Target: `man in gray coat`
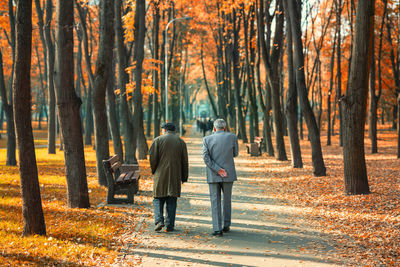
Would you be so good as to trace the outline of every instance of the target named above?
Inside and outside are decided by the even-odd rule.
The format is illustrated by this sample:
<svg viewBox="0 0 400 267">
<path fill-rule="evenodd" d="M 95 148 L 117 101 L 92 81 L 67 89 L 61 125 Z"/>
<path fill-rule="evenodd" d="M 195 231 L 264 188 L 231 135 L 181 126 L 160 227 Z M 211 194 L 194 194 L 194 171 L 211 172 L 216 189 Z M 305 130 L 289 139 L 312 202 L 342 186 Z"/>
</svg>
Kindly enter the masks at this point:
<svg viewBox="0 0 400 267">
<path fill-rule="evenodd" d="M 162 126 L 164 134 L 154 139 L 149 152 L 150 156 L 150 164 L 154 182 L 153 187 L 153 201 L 155 225 L 155 231 L 159 231 L 165 226 L 163 213 L 165 202 L 166 204 L 167 215 L 166 219 L 167 231 L 173 231 L 174 229 L 177 201 L 177 197 L 180 197 L 181 191 L 181 184 L 187 181 L 188 177 L 188 157 L 186 143 L 175 134 L 175 125 L 171 123 L 166 123 Z"/>
<path fill-rule="evenodd" d="M 238 156 L 238 139 L 235 135 L 226 131 L 226 122 L 222 119 L 217 119 L 214 123 L 213 134 L 204 138 L 203 141 L 203 148 L 202 152 L 204 161 L 207 167 L 207 181 L 209 185 L 212 215 L 213 229 L 212 235 L 217 236 L 222 236 L 224 232 L 229 232 L 231 223 L 231 199 L 233 182 L 237 180 L 237 178 L 234 161 L 234 157 Z M 223 209 L 221 212 L 221 191 L 223 194 Z"/>
</svg>

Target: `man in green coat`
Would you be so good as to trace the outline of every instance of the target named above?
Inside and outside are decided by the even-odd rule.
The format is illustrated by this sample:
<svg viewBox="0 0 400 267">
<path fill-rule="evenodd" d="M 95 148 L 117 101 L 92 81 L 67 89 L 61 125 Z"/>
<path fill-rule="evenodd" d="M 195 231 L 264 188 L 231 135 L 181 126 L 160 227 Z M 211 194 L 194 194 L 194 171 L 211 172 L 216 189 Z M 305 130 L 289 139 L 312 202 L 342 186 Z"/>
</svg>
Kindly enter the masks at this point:
<svg viewBox="0 0 400 267">
<path fill-rule="evenodd" d="M 155 231 L 159 231 L 165 226 L 163 212 L 165 202 L 167 213 L 166 219 L 167 231 L 173 231 L 174 229 L 177 201 L 177 197 L 180 197 L 181 191 L 181 184 L 187 181 L 188 177 L 188 159 L 187 148 L 185 142 L 175 134 L 176 126 L 171 123 L 165 123 L 161 126 L 163 129 L 163 135 L 155 138 L 150 148 L 150 164 L 153 176 L 154 183 L 153 186 L 153 201 L 155 224 Z"/>
</svg>

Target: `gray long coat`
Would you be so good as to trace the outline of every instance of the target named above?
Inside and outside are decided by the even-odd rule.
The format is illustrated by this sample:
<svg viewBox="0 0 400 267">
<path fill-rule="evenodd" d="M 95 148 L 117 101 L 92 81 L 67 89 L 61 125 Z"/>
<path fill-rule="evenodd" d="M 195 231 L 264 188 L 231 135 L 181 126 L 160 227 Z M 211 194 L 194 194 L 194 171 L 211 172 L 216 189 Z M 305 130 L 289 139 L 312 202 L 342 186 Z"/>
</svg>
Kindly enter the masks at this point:
<svg viewBox="0 0 400 267">
<path fill-rule="evenodd" d="M 237 136 L 233 134 L 228 132 L 220 131 L 216 131 L 216 132 L 208 136 L 203 139 L 203 148 L 202 152 L 204 161 L 207 167 L 207 183 L 232 182 L 237 180 L 237 178 L 234 161 L 234 157 L 238 156 L 238 141 Z M 221 169 L 225 169 L 227 173 L 227 177 L 223 178 L 216 173 Z"/>
<path fill-rule="evenodd" d="M 181 191 L 181 183 L 187 181 L 188 177 L 188 159 L 187 148 L 185 142 L 173 133 L 168 132 L 168 133 L 154 139 L 149 151 L 150 157 L 150 163 L 154 181 L 153 188 L 153 197 L 165 197 L 169 196 L 176 197 L 180 197 Z"/>
</svg>

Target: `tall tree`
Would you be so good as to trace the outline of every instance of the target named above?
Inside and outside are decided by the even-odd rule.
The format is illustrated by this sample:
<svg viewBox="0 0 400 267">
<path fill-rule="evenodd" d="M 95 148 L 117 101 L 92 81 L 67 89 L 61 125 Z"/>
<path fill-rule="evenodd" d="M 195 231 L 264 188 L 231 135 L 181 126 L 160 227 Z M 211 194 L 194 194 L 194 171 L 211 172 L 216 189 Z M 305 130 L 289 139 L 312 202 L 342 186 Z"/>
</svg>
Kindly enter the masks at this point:
<svg viewBox="0 0 400 267">
<path fill-rule="evenodd" d="M 341 16 L 343 8 L 343 5 L 342 0 L 335 0 L 336 16 L 336 28 L 337 40 L 337 44 L 336 48 L 337 48 L 336 54 L 337 60 L 337 87 L 336 94 L 337 100 L 341 97 L 342 93 L 342 82 L 341 61 L 341 48 L 342 50 L 341 43 L 341 29 L 342 25 L 341 20 Z M 339 142 L 341 147 L 343 144 L 343 132 L 342 134 L 343 128 L 343 113 L 342 108 L 339 104 Z"/>
<path fill-rule="evenodd" d="M 128 106 L 126 90 L 126 85 L 129 80 L 128 75 L 125 70 L 128 66 L 127 59 L 128 61 L 127 50 L 125 46 L 124 33 L 122 25 L 122 17 L 123 15 L 121 5 L 123 1 L 115 1 L 115 30 L 117 51 L 118 67 L 118 85 L 120 89 L 120 110 L 122 126 L 122 132 L 124 141 L 125 155 L 125 163 L 136 163 L 137 161 L 135 153 L 135 149 L 134 142 L 133 138 L 134 130 L 131 119 L 131 114 Z"/>
<path fill-rule="evenodd" d="M 280 80 L 281 76 L 279 72 L 279 65 L 281 53 L 283 45 L 283 34 L 284 18 L 282 1 L 280 0 L 276 2 L 277 11 L 275 14 L 276 23 L 275 24 L 275 33 L 273 41 L 273 48 L 269 54 L 264 36 L 264 9 L 262 3 L 264 1 L 260 1 L 260 6 L 258 24 L 259 24 L 258 31 L 258 36 L 261 40 L 261 51 L 267 75 L 267 79 L 269 86 L 271 89 L 272 105 L 274 124 L 274 132 L 276 140 L 277 153 L 277 160 L 287 160 L 287 157 L 284 142 L 283 118 L 280 100 Z"/>
<path fill-rule="evenodd" d="M 353 54 L 351 65 L 349 88 L 345 96 L 342 97 L 340 103 L 343 109 L 343 152 L 344 168 L 345 190 L 347 194 L 366 194 L 370 192 L 369 189 L 364 148 L 364 136 L 368 90 L 368 83 L 372 53 L 372 40 L 374 28 L 374 10 L 375 0 L 366 0 L 364 1 L 358 1 L 356 15 Z"/>
<path fill-rule="evenodd" d="M 107 102 L 108 122 L 110 131 L 113 143 L 114 153 L 118 155 L 120 159 L 123 159 L 123 150 L 121 137 L 120 132 L 120 127 L 118 119 L 117 111 L 117 107 L 115 101 L 115 95 L 114 91 L 115 83 L 115 63 L 113 59 L 112 71 L 108 80 L 106 96 L 107 98 Z"/>
<path fill-rule="evenodd" d="M 68 197 L 68 206 L 72 208 L 86 208 L 90 207 L 87 182 L 81 122 L 80 112 L 81 100 L 76 94 L 74 87 L 74 58 L 73 25 L 74 19 L 73 14 L 74 2 L 69 0 L 57 0 L 56 5 L 56 59 L 55 64 L 56 96 L 59 119 L 64 148 L 64 154 L 66 169 L 66 174 Z"/>
<path fill-rule="evenodd" d="M 141 90 L 142 86 L 142 73 L 143 67 L 142 67 L 144 56 L 144 48 L 145 34 L 146 28 L 145 21 L 146 13 L 145 0 L 136 0 L 135 21 L 135 41 L 134 52 L 135 76 L 135 84 L 136 84 L 134 92 L 134 113 L 133 118 L 135 131 L 134 132 L 134 138 L 137 142 L 138 149 L 139 155 L 139 159 L 147 159 L 147 151 L 148 149 L 144 132 L 143 121 L 143 114 L 142 106 L 143 98 Z"/>
<path fill-rule="evenodd" d="M 153 96 L 153 114 L 154 118 L 153 123 L 154 124 L 153 131 L 153 138 L 159 137 L 160 133 L 160 120 L 161 122 L 160 113 L 160 104 L 158 98 L 159 87 L 160 82 L 159 77 L 159 72 L 156 68 L 153 72 L 153 85 L 155 89 Z M 160 57 L 159 35 L 160 19 L 160 3 L 158 0 L 153 2 L 153 27 L 152 31 L 153 51 L 153 59 L 158 61 Z"/>
<path fill-rule="evenodd" d="M 30 79 L 32 38 L 32 0 L 18 0 L 16 4 L 17 5 L 16 14 L 16 43 L 15 66 L 15 74 L 13 80 L 14 119 L 17 137 L 18 150 L 20 162 L 19 169 L 21 181 L 22 199 L 23 200 L 22 207 L 24 221 L 23 236 L 35 234 L 45 235 L 46 231 L 42 207 L 36 160 L 31 118 L 31 83 Z"/>
<path fill-rule="evenodd" d="M 47 69 L 48 67 L 47 73 L 48 103 L 49 108 L 48 131 L 48 154 L 56 154 L 55 142 L 56 144 L 56 104 L 54 82 L 54 67 L 55 55 L 54 48 L 51 31 L 51 25 L 53 14 L 53 5 L 52 0 L 47 0 L 46 5 L 46 15 L 44 27 L 44 35 L 46 44 L 47 58 Z"/>
<path fill-rule="evenodd" d="M 96 64 L 94 80 L 93 97 L 95 141 L 96 147 L 97 172 L 100 185 L 108 185 L 103 167 L 102 160 L 109 158 L 109 144 L 107 122 L 107 116 L 105 107 L 106 105 L 105 100 L 107 84 L 112 70 L 112 59 L 114 43 L 114 0 L 104 0 L 100 2 L 100 36 L 98 54 Z"/>
<path fill-rule="evenodd" d="M 373 34 L 372 49 L 371 54 L 371 66 L 370 85 L 370 89 L 369 119 L 369 136 L 371 140 L 371 153 L 378 153 L 377 134 L 377 112 L 379 99 L 381 95 L 382 89 L 382 58 L 383 38 L 383 34 L 384 30 L 385 20 L 387 9 L 387 0 L 383 0 L 384 4 L 384 8 L 383 13 L 380 29 L 378 55 L 378 93 L 376 93 L 375 86 L 376 85 L 375 72 L 376 63 L 375 56 L 375 34 Z"/>
<path fill-rule="evenodd" d="M 89 36 L 87 26 L 87 21 L 88 7 L 84 6 L 78 1 L 75 0 L 75 4 L 78 12 L 82 36 L 83 49 L 85 61 L 86 69 L 88 76 L 88 88 L 86 96 L 85 111 L 85 145 L 92 145 L 93 120 L 92 103 L 92 94 L 94 83 L 94 75 L 92 70 L 91 59 L 91 54 L 89 51 Z M 80 38 L 79 34 L 77 38 Z"/>
<path fill-rule="evenodd" d="M 3 57 L 0 49 L 0 98 L 2 101 L 2 108 L 4 111 L 6 117 L 7 127 L 7 150 L 6 165 L 10 166 L 14 166 L 17 164 L 16 159 L 16 140 L 15 133 L 14 120 L 13 105 L 7 96 L 7 91 L 5 83 L 3 68 Z M 11 96 L 9 98 L 13 99 Z"/>
<path fill-rule="evenodd" d="M 13 5 L 12 0 L 9 0 L 8 7 L 8 14 L 10 25 L 10 38 L 7 38 L 12 50 L 12 64 L 9 90 L 7 98 L 7 91 L 5 83 L 5 79 L 3 71 L 3 61 L 1 58 L 1 69 L 2 73 L 0 79 L 0 98 L 2 101 L 2 109 L 6 115 L 7 129 L 7 152 L 6 165 L 10 166 L 14 166 L 17 164 L 16 157 L 16 141 L 14 121 L 13 102 L 12 84 L 13 80 L 15 64 L 15 19 Z"/>
<path fill-rule="evenodd" d="M 334 78 L 334 69 L 335 57 L 336 37 L 336 33 L 334 37 L 334 42 L 332 48 L 332 53 L 330 63 L 330 82 L 328 94 L 327 99 L 327 122 L 328 126 L 327 129 L 327 145 L 330 146 L 331 144 L 332 127 L 331 112 L 331 98 L 333 90 Z"/>
<path fill-rule="evenodd" d="M 297 125 L 298 123 L 298 111 L 297 103 L 298 99 L 295 80 L 293 58 L 293 47 L 291 29 L 291 23 L 289 14 L 285 11 L 286 23 L 286 37 L 287 43 L 286 47 L 287 59 L 288 86 L 287 90 L 286 105 L 286 114 L 288 127 L 289 137 L 291 148 L 292 166 L 295 168 L 302 168 L 303 166 L 300 144 Z M 285 10 L 287 10 L 287 0 L 283 0 Z"/>
<path fill-rule="evenodd" d="M 300 102 L 300 106 L 306 122 L 309 133 L 309 137 L 312 151 L 312 162 L 315 176 L 326 176 L 326 170 L 323 158 L 320 137 L 319 129 L 318 129 L 314 114 L 311 108 L 307 94 L 306 84 L 305 84 L 304 61 L 303 46 L 301 32 L 301 27 L 300 6 L 298 6 L 296 0 L 288 0 L 288 9 L 290 18 L 294 49 L 294 58 L 296 74 L 296 86 Z"/>
</svg>

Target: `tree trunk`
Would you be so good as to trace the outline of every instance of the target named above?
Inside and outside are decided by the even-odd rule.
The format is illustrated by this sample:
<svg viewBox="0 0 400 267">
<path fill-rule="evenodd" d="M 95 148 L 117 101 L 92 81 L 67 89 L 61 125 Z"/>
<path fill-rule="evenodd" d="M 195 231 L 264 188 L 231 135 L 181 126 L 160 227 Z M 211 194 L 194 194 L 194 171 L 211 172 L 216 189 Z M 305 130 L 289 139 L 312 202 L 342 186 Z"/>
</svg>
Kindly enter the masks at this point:
<svg viewBox="0 0 400 267">
<path fill-rule="evenodd" d="M 370 95 L 369 101 L 370 99 L 369 118 L 369 137 L 371 140 L 371 153 L 377 153 L 377 137 L 376 133 L 377 129 L 377 103 L 375 91 L 376 83 L 376 77 L 375 50 L 375 38 L 373 33 L 372 40 L 371 62 L 370 69 L 370 83 L 369 87 Z"/>
<path fill-rule="evenodd" d="M 142 65 L 144 57 L 144 49 L 145 33 L 146 29 L 145 20 L 146 13 L 145 6 L 145 0 L 136 0 L 135 21 L 135 35 L 134 58 L 134 63 L 136 67 L 135 72 L 135 82 L 136 86 L 134 92 L 134 112 L 133 119 L 134 127 L 137 131 L 134 131 L 134 139 L 138 145 L 139 159 L 147 159 L 147 145 L 144 133 L 143 122 L 142 107 L 142 103 L 143 99 L 141 91 L 142 81 Z"/>
<path fill-rule="evenodd" d="M 336 54 L 337 60 L 337 90 L 336 94 L 338 99 L 342 96 L 341 87 L 342 89 L 342 83 L 341 62 L 341 48 L 342 50 L 341 43 L 341 15 L 343 7 L 342 2 L 342 0 L 335 0 L 336 10 L 336 18 L 337 46 L 336 45 L 337 50 Z M 343 132 L 342 134 L 343 128 L 343 113 L 342 108 L 339 104 L 338 108 L 339 110 L 339 145 L 343 147 Z"/>
<path fill-rule="evenodd" d="M 240 62 L 239 40 L 240 26 L 240 19 L 242 18 L 236 16 L 235 10 L 233 10 L 231 22 L 233 27 L 232 31 L 233 35 L 232 58 L 232 62 L 234 86 L 234 90 L 237 112 L 238 130 L 239 135 L 237 136 L 242 139 L 244 143 L 248 143 L 246 131 L 246 120 L 245 122 L 246 117 L 243 113 L 243 106 L 241 94 L 241 84 L 240 73 L 241 69 Z"/>
<path fill-rule="evenodd" d="M 159 80 L 159 73 L 157 70 L 153 70 L 153 85 L 155 89 L 153 96 L 153 114 L 154 118 L 153 123 L 154 123 L 153 132 L 153 138 L 159 137 L 160 133 L 160 122 L 161 118 L 160 117 L 158 95 L 159 89 L 160 91 L 159 85 L 160 81 Z M 153 28 L 152 32 L 153 36 L 153 57 L 155 60 L 159 60 L 159 33 L 160 19 L 160 15 L 159 2 L 155 3 L 153 18 Z"/>
<path fill-rule="evenodd" d="M 270 72 L 268 76 L 269 83 L 271 83 L 273 119 L 274 119 L 274 132 L 276 140 L 277 155 L 277 159 L 282 161 L 287 160 L 287 158 L 284 141 L 284 134 L 283 123 L 284 119 L 282 114 L 282 110 L 280 100 L 280 83 L 279 62 L 280 56 L 283 44 L 283 30 L 284 18 L 282 2 L 279 0 L 279 9 L 277 6 L 278 12 L 274 15 L 277 16 L 277 22 L 275 25 L 274 48 L 271 54 Z"/>
<path fill-rule="evenodd" d="M 68 206 L 72 208 L 90 208 L 87 182 L 81 122 L 80 111 L 81 100 L 76 94 L 74 87 L 74 66 L 73 23 L 74 19 L 73 12 L 74 3 L 69 0 L 57 0 L 56 11 L 56 53 L 57 57 L 55 66 L 56 68 L 55 76 L 56 80 L 56 91 L 57 105 L 62 138 L 64 146 L 64 154 L 66 169 L 66 173 L 68 197 Z"/>
<path fill-rule="evenodd" d="M 135 152 L 135 147 L 133 139 L 134 129 L 131 120 L 131 116 L 130 111 L 128 105 L 126 91 L 126 84 L 129 79 L 128 75 L 125 70 L 127 67 L 127 53 L 126 48 L 124 44 L 124 34 L 122 26 L 122 20 L 121 1 L 115 1 L 115 28 L 117 51 L 118 65 L 118 79 L 120 91 L 120 109 L 122 125 L 122 132 L 124 141 L 125 155 L 125 163 L 137 163 Z"/>
<path fill-rule="evenodd" d="M 46 5 L 46 14 L 44 30 L 45 38 L 47 49 L 47 71 L 48 77 L 47 76 L 48 97 L 48 104 L 49 108 L 48 115 L 49 116 L 48 123 L 48 154 L 56 154 L 56 107 L 55 109 L 56 102 L 55 98 L 54 77 L 54 62 L 55 58 L 54 53 L 54 47 L 51 35 L 51 24 L 53 11 L 53 7 L 52 0 L 47 0 Z"/>
<path fill-rule="evenodd" d="M 115 78 L 114 71 L 114 67 L 113 65 L 113 70 L 110 74 L 110 76 L 108 80 L 107 91 L 106 93 L 107 97 L 107 101 L 108 121 L 109 127 L 113 143 L 114 154 L 117 154 L 119 157 L 119 159 L 123 159 L 123 150 L 121 138 L 120 134 L 120 130 L 119 123 L 117 119 L 117 115 L 114 90 Z"/>
<path fill-rule="evenodd" d="M 93 122 L 93 118 L 92 97 L 92 87 L 90 83 L 89 83 L 87 95 L 85 101 L 86 101 L 85 106 L 85 134 L 84 141 L 85 145 L 92 145 Z"/>
<path fill-rule="evenodd" d="M 328 123 L 327 132 L 327 145 L 330 146 L 331 144 L 332 127 L 331 114 L 331 98 L 333 90 L 334 76 L 334 70 L 335 56 L 336 38 L 336 34 L 335 34 L 333 47 L 332 48 L 332 54 L 330 64 L 330 85 L 328 94 L 327 99 L 327 125 Z"/>
<path fill-rule="evenodd" d="M 109 158 L 109 147 L 107 123 L 107 119 L 105 99 L 107 83 L 111 73 L 114 38 L 114 0 L 102 0 L 100 6 L 100 36 L 98 57 L 96 63 L 96 67 L 93 92 L 94 126 L 96 150 L 97 170 L 99 184 L 106 186 L 107 182 L 102 162 L 105 159 Z"/>
<path fill-rule="evenodd" d="M 370 192 L 368 182 L 364 148 L 364 134 L 366 114 L 368 89 L 369 69 L 370 71 L 372 52 L 372 39 L 374 28 L 374 0 L 357 1 L 357 6 L 353 52 L 351 67 L 349 87 L 345 97 L 342 97 L 340 103 L 343 108 L 343 151 L 344 169 L 345 189 L 347 194 L 367 194 Z"/>
<path fill-rule="evenodd" d="M 15 73 L 13 81 L 13 92 L 15 121 L 15 125 L 17 136 L 19 158 L 20 160 L 19 169 L 21 181 L 22 199 L 22 208 L 24 223 L 23 232 L 23 236 L 36 234 L 45 235 L 46 231 L 42 207 L 35 152 L 31 120 L 31 84 L 30 80 L 31 60 L 32 30 L 32 0 L 17 1 L 16 16 L 16 44 Z"/>
<path fill-rule="evenodd" d="M 260 4 L 258 20 L 258 36 L 261 41 L 260 45 L 263 59 L 267 74 L 267 82 L 269 86 L 271 94 L 271 100 L 273 113 L 274 127 L 274 132 L 276 140 L 276 144 L 278 153 L 277 158 L 279 160 L 287 160 L 287 159 L 283 136 L 284 133 L 283 128 L 283 119 L 280 100 L 280 75 L 278 71 L 280 55 L 281 53 L 283 38 L 283 27 L 284 21 L 282 4 L 281 0 L 277 2 L 277 9 L 281 11 L 276 13 L 277 21 L 275 25 L 274 47 L 270 56 L 264 36 L 264 12 L 263 1 L 260 1 Z"/>
<path fill-rule="evenodd" d="M 383 13 L 381 26 L 379 39 L 378 60 L 378 94 L 376 94 L 375 89 L 375 53 L 374 44 L 375 36 L 373 33 L 373 44 L 371 64 L 370 90 L 370 98 L 369 119 L 369 136 L 371 140 L 371 153 L 378 153 L 377 134 L 377 124 L 378 118 L 377 113 L 378 105 L 382 89 L 382 75 L 381 62 L 382 56 L 383 36 L 387 6 L 387 0 L 384 0 L 384 9 Z"/>
<path fill-rule="evenodd" d="M 397 141 L 398 141 L 397 146 L 397 158 L 400 159 L 400 119 L 399 119 L 397 121 L 397 138 L 398 136 Z M 398 118 L 400 118 L 400 94 L 397 96 Z"/>
<path fill-rule="evenodd" d="M 290 25 L 291 24 L 290 19 L 288 12 L 285 12 L 286 22 L 287 23 L 286 30 L 286 35 L 287 45 L 286 49 L 287 55 L 287 62 L 288 84 L 286 102 L 286 113 L 289 136 L 290 144 L 291 148 L 292 168 L 302 168 L 303 166 L 300 144 L 297 125 L 298 121 L 297 106 L 297 95 L 294 72 L 293 59 L 292 37 Z M 287 10 L 287 4 L 286 0 L 283 1 L 285 10 Z"/>
<path fill-rule="evenodd" d="M 208 98 L 211 104 L 214 114 L 218 114 L 216 105 L 214 100 L 214 96 L 212 94 L 211 96 L 210 88 L 209 88 L 207 79 L 205 69 L 203 57 L 203 49 L 201 49 L 201 59 L 202 67 L 203 77 L 205 85 L 207 92 Z"/>
<path fill-rule="evenodd" d="M 2 102 L 2 108 L 4 111 L 6 116 L 7 130 L 7 149 L 6 166 L 14 166 L 17 164 L 16 159 L 16 141 L 14 123 L 13 109 L 13 105 L 8 103 L 10 102 L 7 97 L 7 93 L 5 83 L 3 69 L 3 64 L 2 53 L 0 50 L 0 98 Z M 3 122 L 0 123 L 3 124 Z"/>
<path fill-rule="evenodd" d="M 304 63 L 303 45 L 302 41 L 300 24 L 301 24 L 300 12 L 295 0 L 288 0 L 288 7 L 291 23 L 291 27 L 294 46 L 295 65 L 296 73 L 296 86 L 300 101 L 300 106 L 308 127 L 310 140 L 311 144 L 312 154 L 313 172 L 315 176 L 326 176 L 326 169 L 324 163 L 321 146 L 320 137 L 314 114 L 312 110 L 308 99 L 306 86 L 305 82 Z"/>
</svg>

